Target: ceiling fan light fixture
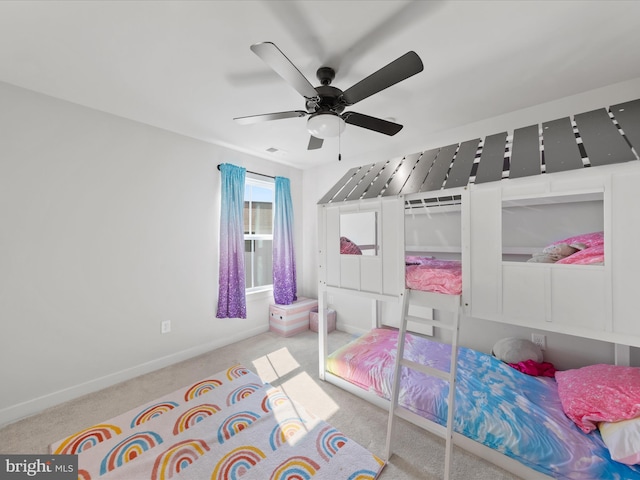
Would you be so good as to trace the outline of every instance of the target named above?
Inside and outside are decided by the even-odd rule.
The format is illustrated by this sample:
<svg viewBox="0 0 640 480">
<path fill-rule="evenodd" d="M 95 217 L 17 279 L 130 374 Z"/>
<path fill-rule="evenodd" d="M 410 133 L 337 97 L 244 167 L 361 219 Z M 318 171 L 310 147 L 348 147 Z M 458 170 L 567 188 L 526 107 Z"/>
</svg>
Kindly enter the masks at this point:
<svg viewBox="0 0 640 480">
<path fill-rule="evenodd" d="M 307 122 L 307 128 L 310 134 L 317 138 L 324 139 L 338 136 L 345 130 L 346 124 L 343 118 L 337 114 L 330 112 L 322 112 L 310 116 Z"/>
</svg>

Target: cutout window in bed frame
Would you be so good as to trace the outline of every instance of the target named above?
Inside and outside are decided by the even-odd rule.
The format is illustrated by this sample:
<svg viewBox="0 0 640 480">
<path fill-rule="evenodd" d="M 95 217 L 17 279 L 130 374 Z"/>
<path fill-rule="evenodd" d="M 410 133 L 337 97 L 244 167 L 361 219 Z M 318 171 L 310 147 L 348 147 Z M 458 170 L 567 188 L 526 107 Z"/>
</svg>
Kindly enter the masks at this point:
<svg viewBox="0 0 640 480">
<path fill-rule="evenodd" d="M 367 212 L 345 213 L 340 214 L 340 236 L 343 244 L 346 240 L 354 244 L 354 248 L 341 248 L 341 254 L 361 254 L 367 256 L 378 256 L 377 212 L 372 211 Z"/>
<path fill-rule="evenodd" d="M 544 248 L 563 239 L 575 236 L 604 230 L 604 191 L 593 191 L 591 192 L 578 192 L 559 194 L 533 195 L 521 198 L 503 199 L 502 206 L 502 229 L 503 261 L 524 262 L 531 259 L 533 255 L 540 254 Z"/>
</svg>

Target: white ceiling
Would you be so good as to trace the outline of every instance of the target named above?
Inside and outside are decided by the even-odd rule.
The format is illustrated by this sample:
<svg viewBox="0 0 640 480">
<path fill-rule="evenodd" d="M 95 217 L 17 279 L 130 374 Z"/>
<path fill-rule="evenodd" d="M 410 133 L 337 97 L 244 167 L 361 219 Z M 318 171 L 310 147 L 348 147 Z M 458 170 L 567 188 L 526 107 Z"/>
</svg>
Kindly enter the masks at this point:
<svg viewBox="0 0 640 480">
<path fill-rule="evenodd" d="M 0 1 L 0 80 L 137 121 L 302 168 L 337 161 L 338 139 L 326 140 L 321 150 L 307 152 L 308 135 L 304 117 L 242 126 L 231 120 L 235 117 L 290 110 L 304 110 L 304 99 L 248 48 L 252 43 L 272 40 L 315 86 L 315 71 L 326 64 L 338 71 L 333 85 L 344 90 L 411 49 L 418 53 L 425 66 L 424 71 L 347 109 L 401 123 L 405 128 L 393 138 L 348 124 L 341 138 L 341 153 L 351 158 L 392 157 L 420 150 L 435 133 L 574 94 L 640 77 L 640 1 L 555 0 L 525 1 L 305 1 L 8 1 Z"/>
</svg>

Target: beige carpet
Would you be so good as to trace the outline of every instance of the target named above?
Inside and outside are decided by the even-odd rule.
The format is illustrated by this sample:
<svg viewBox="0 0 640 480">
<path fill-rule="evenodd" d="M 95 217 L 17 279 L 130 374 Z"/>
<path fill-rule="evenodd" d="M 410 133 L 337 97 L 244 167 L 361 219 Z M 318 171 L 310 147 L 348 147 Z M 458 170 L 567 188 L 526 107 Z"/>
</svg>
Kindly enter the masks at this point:
<svg viewBox="0 0 640 480">
<path fill-rule="evenodd" d="M 387 412 L 332 385 L 318 380 L 317 335 L 310 331 L 288 338 L 283 338 L 271 333 L 265 333 L 120 384 L 49 409 L 42 413 L 12 424 L 0 430 L 0 453 L 47 454 L 49 444 L 75 432 L 110 418 L 213 373 L 239 363 L 259 374 L 264 381 L 282 387 L 288 395 L 378 456 L 383 457 L 385 451 Z M 433 480 L 442 478 L 444 469 L 444 441 L 402 420 L 398 420 L 400 426 L 394 445 L 394 454 L 379 479 L 384 480 Z M 453 478 L 463 480 L 512 480 L 518 478 L 479 458 L 455 448 Z M 341 332 L 332 332 L 329 336 L 330 349 L 350 341 L 351 336 Z"/>
</svg>

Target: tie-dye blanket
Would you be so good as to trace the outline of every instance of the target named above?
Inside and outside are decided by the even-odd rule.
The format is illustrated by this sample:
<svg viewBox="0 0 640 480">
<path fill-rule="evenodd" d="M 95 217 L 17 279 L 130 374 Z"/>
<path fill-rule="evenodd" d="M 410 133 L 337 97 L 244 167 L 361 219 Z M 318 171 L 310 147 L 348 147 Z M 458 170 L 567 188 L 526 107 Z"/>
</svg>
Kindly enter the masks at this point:
<svg viewBox="0 0 640 480">
<path fill-rule="evenodd" d="M 293 402 L 280 390 L 262 382 L 258 376 L 241 366 L 235 366 L 115 418 L 72 435 L 52 445 L 51 452 L 58 454 L 78 454 L 79 480 L 147 479 L 232 480 L 239 478 L 261 480 L 300 478 L 373 480 L 382 469 L 384 462 L 322 420 L 315 417 Z"/>
<path fill-rule="evenodd" d="M 466 348 L 460 348 L 458 357 L 455 419 L 454 428 L 457 432 L 515 459 L 531 468 L 557 479 L 606 480 L 623 480 L 640 479 L 640 465 L 629 466 L 611 460 L 610 455 L 598 431 L 586 435 L 564 414 L 555 379 L 529 376 L 486 354 Z M 383 398 L 390 399 L 398 331 L 389 329 L 375 329 L 331 354 L 327 361 L 327 371 Z M 438 423 L 445 424 L 447 416 L 448 382 L 403 367 L 399 403 L 415 413 Z M 449 371 L 451 346 L 413 335 L 407 334 L 404 358 L 445 371 Z"/>
</svg>

